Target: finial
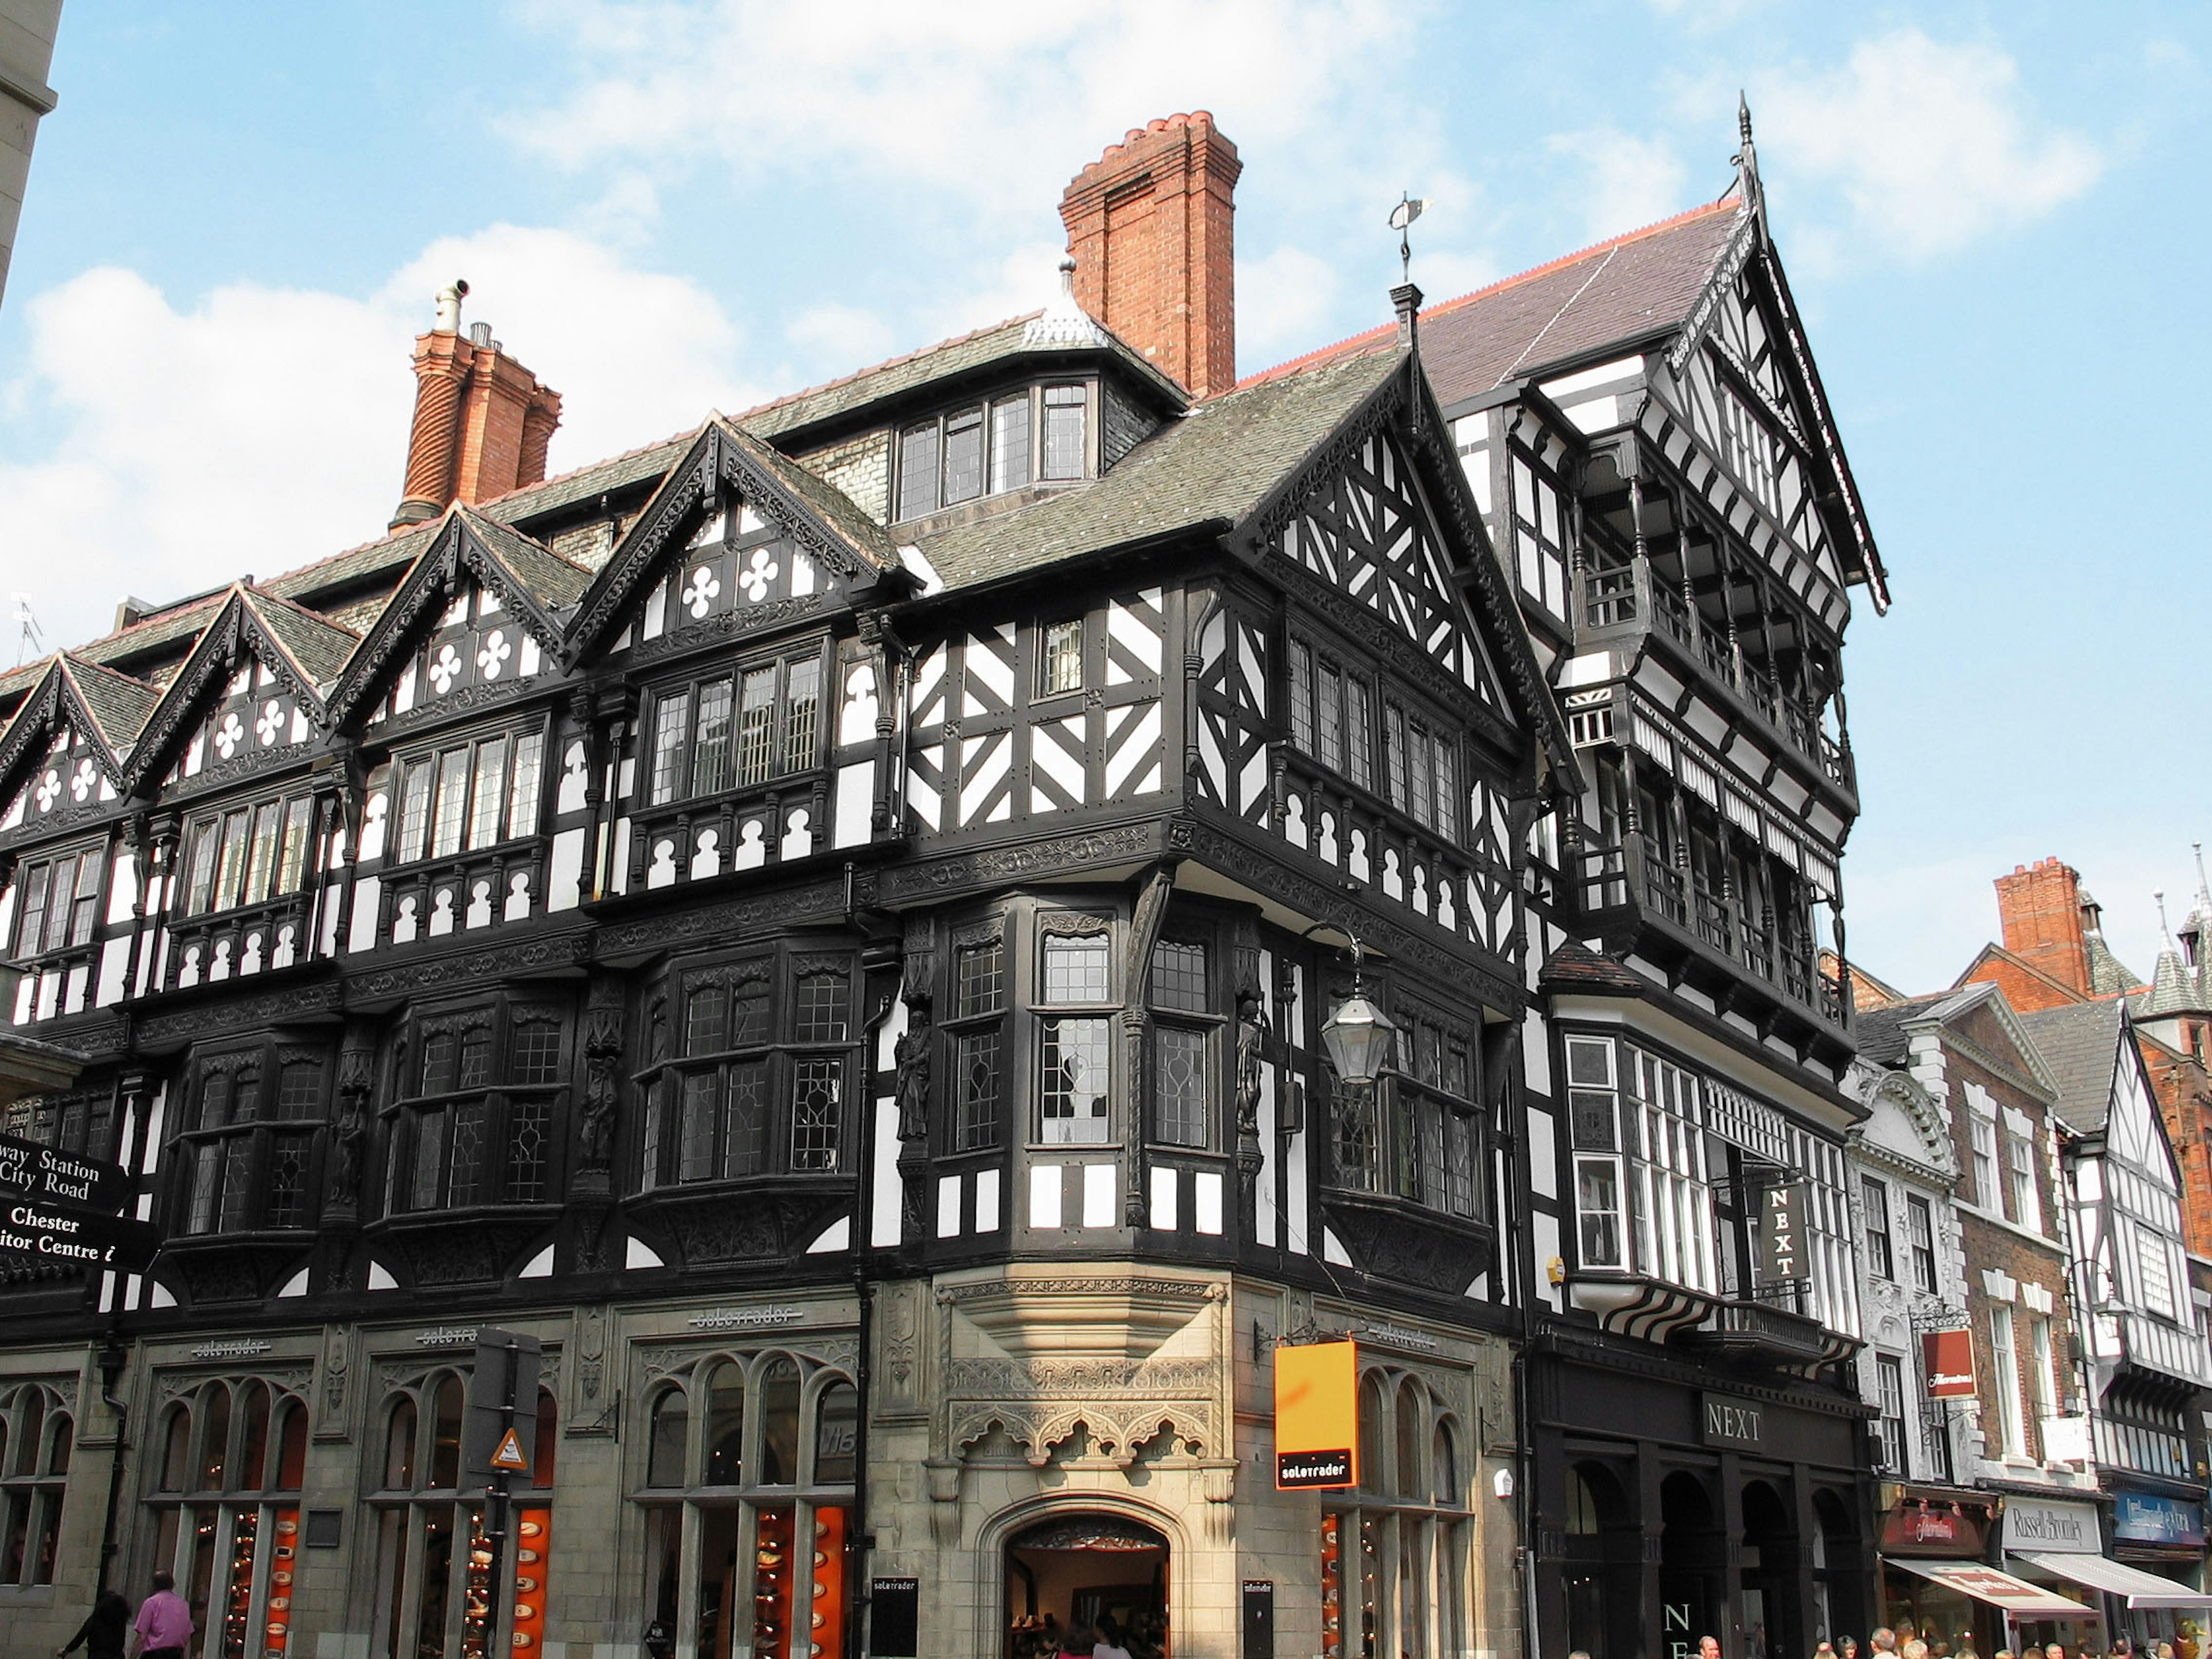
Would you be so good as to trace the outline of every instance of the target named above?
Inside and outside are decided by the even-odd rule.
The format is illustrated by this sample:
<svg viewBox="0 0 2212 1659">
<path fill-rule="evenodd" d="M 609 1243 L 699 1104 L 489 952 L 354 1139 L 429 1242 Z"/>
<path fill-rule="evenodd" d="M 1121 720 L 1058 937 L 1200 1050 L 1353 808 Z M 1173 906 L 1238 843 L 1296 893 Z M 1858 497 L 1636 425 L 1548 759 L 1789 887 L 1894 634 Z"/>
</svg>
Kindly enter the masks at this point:
<svg viewBox="0 0 2212 1659">
<path fill-rule="evenodd" d="M 1731 161 L 1737 171 L 1737 185 L 1746 210 L 1759 219 L 1760 231 L 1764 232 L 1764 202 L 1753 134 L 1752 122 L 1746 94 L 1739 91 L 1739 150 Z"/>
<path fill-rule="evenodd" d="M 1074 289 L 1074 275 L 1077 269 L 1077 262 L 1073 254 L 1064 254 L 1058 266 L 1060 277 L 1060 290 L 1063 295 L 1073 300 Z"/>
<path fill-rule="evenodd" d="M 1740 141 L 1745 147 L 1753 143 L 1753 127 L 1746 94 L 1740 89 L 1739 104 L 1739 122 Z"/>
<path fill-rule="evenodd" d="M 1401 284 L 1410 283 L 1410 247 L 1408 235 L 1410 225 L 1424 213 L 1429 204 L 1428 200 L 1411 198 L 1409 192 L 1401 192 L 1401 202 L 1392 210 L 1389 221 L 1390 227 L 1401 233 Z"/>
<path fill-rule="evenodd" d="M 2154 890 L 2154 900 L 2160 919 L 2161 932 L 2170 948 L 2173 944 L 2173 939 L 2164 902 L 2163 890 Z"/>
<path fill-rule="evenodd" d="M 2200 905 L 2212 909 L 2212 892 L 2208 892 L 2202 842 L 2192 842 L 2192 849 L 2198 882 L 2197 897 Z"/>
</svg>

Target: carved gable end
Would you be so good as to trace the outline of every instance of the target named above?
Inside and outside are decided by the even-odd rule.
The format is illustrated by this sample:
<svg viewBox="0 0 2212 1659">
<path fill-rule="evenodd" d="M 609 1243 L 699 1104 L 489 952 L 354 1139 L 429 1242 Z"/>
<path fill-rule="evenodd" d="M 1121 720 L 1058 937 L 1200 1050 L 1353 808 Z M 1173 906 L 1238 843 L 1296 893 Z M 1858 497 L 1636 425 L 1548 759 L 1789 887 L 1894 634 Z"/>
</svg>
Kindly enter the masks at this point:
<svg viewBox="0 0 2212 1659">
<path fill-rule="evenodd" d="M 155 687 L 58 653 L 0 738 L 0 836 L 43 834 L 96 815 L 118 799 L 125 788 L 124 756 L 160 698 Z"/>
<path fill-rule="evenodd" d="M 572 659 L 629 650 L 643 659 L 763 630 L 851 604 L 851 595 L 887 576 L 905 580 L 889 535 L 834 488 L 750 434 L 718 418 L 703 428 L 581 599 L 568 641 Z"/>
<path fill-rule="evenodd" d="M 562 663 L 565 642 L 559 615 L 575 604 L 591 581 L 588 572 L 512 530 L 456 505 L 386 605 L 330 700 L 333 721 L 370 725 L 463 710 L 501 697 Z"/>
<path fill-rule="evenodd" d="M 211 781 L 220 775 L 245 773 L 301 748 L 330 729 L 326 694 L 339 678 L 359 639 L 352 631 L 302 608 L 235 584 L 200 636 L 150 717 L 128 763 L 132 790 L 143 793 L 156 778 L 165 784 Z"/>
</svg>

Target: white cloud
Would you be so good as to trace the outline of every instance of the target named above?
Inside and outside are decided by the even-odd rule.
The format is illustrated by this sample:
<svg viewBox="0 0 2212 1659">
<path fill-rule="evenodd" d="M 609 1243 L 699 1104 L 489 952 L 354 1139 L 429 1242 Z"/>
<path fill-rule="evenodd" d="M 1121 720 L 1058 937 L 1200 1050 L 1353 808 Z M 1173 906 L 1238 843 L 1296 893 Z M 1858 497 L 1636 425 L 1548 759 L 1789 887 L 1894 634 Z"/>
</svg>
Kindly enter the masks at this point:
<svg viewBox="0 0 2212 1659">
<path fill-rule="evenodd" d="M 1555 136 L 1547 142 L 1552 152 L 1580 166 L 1587 177 L 1579 194 L 1586 239 L 1593 243 L 1656 222 L 1689 206 L 1687 169 L 1671 147 L 1662 140 L 1637 137 L 1607 126 Z"/>
<path fill-rule="evenodd" d="M 1830 246 L 1868 239 L 1913 260 L 1954 252 L 1980 238 L 2032 222 L 2082 193 L 2099 178 L 2104 163 L 2097 146 L 2081 134 L 2040 121 L 2020 84 L 2018 66 L 2010 56 L 1986 44 L 1945 44 L 1909 27 L 1858 44 L 1843 67 L 1824 73 L 1775 72 L 1753 80 L 1752 104 L 1770 177 L 1820 180 L 1839 194 L 1845 224 L 1828 223 Z"/>
<path fill-rule="evenodd" d="M 1409 38 L 1417 8 L 1376 0 L 1077 0 L 1047 7 L 1023 0 L 975 0 L 958 7 L 915 6 L 908 0 L 864 0 L 842 6 L 790 6 L 774 0 L 716 0 L 633 7 L 600 0 L 538 0 L 522 15 L 568 42 L 589 72 L 568 97 L 510 116 L 507 131 L 526 147 L 570 167 L 643 160 L 673 167 L 717 161 L 750 179 L 835 177 L 856 167 L 876 178 L 920 184 L 994 216 L 1034 216 L 1081 162 L 1118 138 L 1132 118 L 1206 106 L 1246 145 L 1277 146 L 1324 123 L 1331 107 L 1358 108 L 1358 92 L 1393 69 L 1387 48 Z"/>
<path fill-rule="evenodd" d="M 897 350 L 891 325 L 874 311 L 828 301 L 805 311 L 787 326 L 787 336 L 803 360 L 829 365 L 811 378 L 838 375 L 884 360 Z"/>
<path fill-rule="evenodd" d="M 1285 246 L 1261 257 L 1241 256 L 1237 263 L 1237 325 L 1240 360 L 1249 365 L 1268 363 L 1310 350 L 1321 343 L 1322 331 L 1335 303 L 1340 285 L 1337 270 L 1328 261 L 1303 249 Z"/>
<path fill-rule="evenodd" d="M 411 337 L 429 323 L 434 290 L 459 275 L 471 282 L 470 320 L 489 320 L 513 352 L 564 395 L 564 420 L 550 453 L 555 471 L 660 438 L 698 422 L 711 406 L 741 407 L 758 398 L 737 371 L 738 333 L 714 299 L 691 280 L 633 270 L 609 251 L 567 232 L 500 226 L 433 243 L 369 297 L 234 283 L 181 310 L 136 272 L 101 267 L 27 300 L 27 372 L 7 389 L 14 459 L 0 467 L 0 547 L 8 550 L 9 588 L 27 593 L 50 644 L 76 643 L 106 632 L 116 601 L 127 592 L 159 602 L 250 572 L 267 576 L 380 536 L 399 495 L 412 400 Z"/>
</svg>

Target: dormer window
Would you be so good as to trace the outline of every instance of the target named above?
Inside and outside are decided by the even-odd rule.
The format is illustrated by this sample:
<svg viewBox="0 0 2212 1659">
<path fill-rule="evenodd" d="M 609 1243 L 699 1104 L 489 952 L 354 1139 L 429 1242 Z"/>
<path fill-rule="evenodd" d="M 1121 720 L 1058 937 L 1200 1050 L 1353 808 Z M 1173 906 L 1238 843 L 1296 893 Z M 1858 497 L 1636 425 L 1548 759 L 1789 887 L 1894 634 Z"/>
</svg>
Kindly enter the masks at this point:
<svg viewBox="0 0 2212 1659">
<path fill-rule="evenodd" d="M 1021 390 L 994 399 L 975 402 L 908 426 L 897 435 L 897 519 L 913 519 L 952 506 L 1027 487 L 1036 475 L 1048 481 L 1074 481 L 1086 476 L 1088 391 L 1084 385 L 1073 384 Z M 1041 474 L 1032 463 L 1042 451 Z"/>
</svg>

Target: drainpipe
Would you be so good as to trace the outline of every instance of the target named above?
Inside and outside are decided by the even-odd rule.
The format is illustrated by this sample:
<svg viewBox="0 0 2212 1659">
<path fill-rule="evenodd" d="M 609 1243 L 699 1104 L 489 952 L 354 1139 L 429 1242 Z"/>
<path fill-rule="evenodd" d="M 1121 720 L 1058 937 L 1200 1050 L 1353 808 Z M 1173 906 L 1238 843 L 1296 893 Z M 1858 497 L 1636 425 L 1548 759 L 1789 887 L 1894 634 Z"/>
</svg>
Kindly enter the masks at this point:
<svg viewBox="0 0 2212 1659">
<path fill-rule="evenodd" d="M 848 1530 L 846 1544 L 846 1613 L 842 1659 L 863 1659 L 863 1620 L 868 1607 L 868 1564 L 874 1540 L 869 1524 L 869 1427 L 872 1401 L 872 1279 L 870 1270 L 875 1171 L 875 1097 L 872 1088 L 867 1099 L 854 1220 L 852 1276 L 857 1306 L 856 1406 L 854 1486 L 854 1524 Z M 882 1027 L 896 1006 L 903 981 L 902 966 L 892 980 L 892 992 L 863 1027 L 872 1060 Z M 902 951 L 894 956 L 894 965 L 903 964 Z"/>
<path fill-rule="evenodd" d="M 109 1589 L 113 1559 L 118 1551 L 115 1534 L 124 1455 L 129 1446 L 127 1439 L 128 1408 L 113 1393 L 128 1360 L 128 1351 L 121 1340 L 119 1309 L 97 1355 L 100 1375 L 101 1401 L 114 1415 L 114 1431 L 95 1593 Z M 120 1282 L 116 1285 L 119 1300 Z"/>
</svg>

